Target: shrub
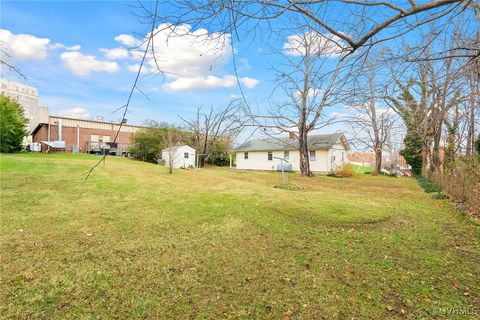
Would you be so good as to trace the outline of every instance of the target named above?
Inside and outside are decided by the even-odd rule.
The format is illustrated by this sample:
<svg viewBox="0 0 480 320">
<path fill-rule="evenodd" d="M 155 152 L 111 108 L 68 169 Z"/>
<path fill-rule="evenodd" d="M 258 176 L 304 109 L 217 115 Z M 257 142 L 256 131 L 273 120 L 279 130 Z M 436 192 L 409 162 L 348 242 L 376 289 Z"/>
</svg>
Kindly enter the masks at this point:
<svg viewBox="0 0 480 320">
<path fill-rule="evenodd" d="M 433 173 L 432 179 L 442 190 L 446 194 L 454 201 L 461 204 L 468 210 L 476 215 L 480 215 L 480 162 L 478 159 L 464 157 L 466 158 L 457 158 L 448 169 Z"/>
<path fill-rule="evenodd" d="M 332 176 L 331 174 L 330 176 L 341 177 L 339 178 L 349 177 L 353 177 L 355 174 L 355 172 L 352 165 L 350 163 L 346 163 L 339 169 L 334 172 Z"/>
<path fill-rule="evenodd" d="M 441 190 L 441 188 L 437 185 L 435 184 L 431 181 L 421 176 L 415 176 L 415 178 L 419 184 L 424 190 L 427 193 L 440 192 Z"/>
</svg>

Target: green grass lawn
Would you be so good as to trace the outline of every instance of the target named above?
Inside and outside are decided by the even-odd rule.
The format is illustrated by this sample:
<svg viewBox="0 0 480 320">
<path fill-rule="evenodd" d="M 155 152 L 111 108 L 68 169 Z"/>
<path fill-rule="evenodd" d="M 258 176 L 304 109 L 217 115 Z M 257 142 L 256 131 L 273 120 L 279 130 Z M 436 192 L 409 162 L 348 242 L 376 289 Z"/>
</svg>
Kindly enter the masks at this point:
<svg viewBox="0 0 480 320">
<path fill-rule="evenodd" d="M 369 174 L 374 172 L 374 168 L 368 166 L 364 166 L 360 165 L 352 164 L 352 167 L 355 173 L 358 174 Z"/>
<path fill-rule="evenodd" d="M 324 319 L 441 318 L 438 313 L 452 307 L 478 311 L 480 304 L 480 227 L 464 214 L 454 211 L 448 200 L 434 200 L 411 178 L 376 177 L 362 174 L 350 179 L 343 179 L 320 176 L 308 180 L 291 173 L 288 180 L 302 190 L 287 190 L 272 187 L 280 182 L 279 173 L 247 172 L 216 168 L 194 171 L 177 170 L 170 176 L 164 167 L 120 158 L 109 158 L 86 182 L 83 175 L 99 158 L 90 155 L 1 155 L 1 246 L 0 319 L 192 319 Z"/>
</svg>

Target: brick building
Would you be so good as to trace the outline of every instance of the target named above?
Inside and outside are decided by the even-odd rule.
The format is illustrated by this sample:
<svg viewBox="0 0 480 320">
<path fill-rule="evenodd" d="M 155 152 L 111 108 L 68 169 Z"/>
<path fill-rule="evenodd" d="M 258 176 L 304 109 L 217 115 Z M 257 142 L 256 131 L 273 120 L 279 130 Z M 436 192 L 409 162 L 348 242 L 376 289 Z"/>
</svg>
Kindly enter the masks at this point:
<svg viewBox="0 0 480 320">
<path fill-rule="evenodd" d="M 33 143 L 39 146 L 40 151 L 44 151 L 48 150 L 53 151 L 72 152 L 76 153 L 80 152 L 95 153 L 105 151 L 112 153 L 121 154 L 127 151 L 131 143 L 132 134 L 142 128 L 141 126 L 123 124 L 121 128 L 116 143 L 113 142 L 119 127 L 119 123 L 82 119 L 78 119 L 60 116 L 49 115 L 47 108 L 41 107 L 30 123 L 29 128 Z"/>
<path fill-rule="evenodd" d="M 347 155 L 349 162 L 356 164 L 365 166 L 374 167 L 375 165 L 375 152 L 364 152 L 354 151 Z M 393 164 L 394 165 L 405 166 L 407 165 L 404 159 L 398 152 L 394 152 L 391 159 L 390 155 L 385 151 L 382 156 L 382 167 L 389 167 Z"/>
</svg>

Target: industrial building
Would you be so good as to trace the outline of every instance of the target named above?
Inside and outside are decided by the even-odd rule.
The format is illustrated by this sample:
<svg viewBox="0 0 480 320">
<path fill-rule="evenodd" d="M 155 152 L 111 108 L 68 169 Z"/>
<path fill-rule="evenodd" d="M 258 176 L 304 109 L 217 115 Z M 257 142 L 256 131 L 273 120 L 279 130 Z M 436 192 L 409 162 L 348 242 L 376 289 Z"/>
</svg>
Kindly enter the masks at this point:
<svg viewBox="0 0 480 320">
<path fill-rule="evenodd" d="M 48 108 L 41 107 L 30 122 L 29 129 L 33 142 L 31 146 L 31 151 L 48 151 L 53 152 L 58 151 L 70 153 L 107 153 L 119 155 L 127 153 L 130 146 L 133 133 L 142 128 L 141 126 L 123 124 L 120 129 L 117 140 L 114 142 L 115 137 L 119 129 L 120 124 L 112 122 L 73 118 L 60 116 L 49 115 Z"/>
</svg>

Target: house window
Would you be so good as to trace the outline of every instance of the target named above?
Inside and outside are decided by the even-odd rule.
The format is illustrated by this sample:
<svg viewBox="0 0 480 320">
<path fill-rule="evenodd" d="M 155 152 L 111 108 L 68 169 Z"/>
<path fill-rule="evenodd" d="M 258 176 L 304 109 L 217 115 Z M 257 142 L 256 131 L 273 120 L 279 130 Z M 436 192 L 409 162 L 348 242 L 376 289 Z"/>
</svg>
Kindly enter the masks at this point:
<svg viewBox="0 0 480 320">
<path fill-rule="evenodd" d="M 249 159 L 249 156 L 248 152 L 244 152 L 244 159 L 247 160 Z"/>
<path fill-rule="evenodd" d="M 310 161 L 316 161 L 316 154 L 315 150 L 310 150 L 309 153 L 310 157 Z"/>
<path fill-rule="evenodd" d="M 284 158 L 285 160 L 289 160 L 289 151 L 284 151 Z"/>
<path fill-rule="evenodd" d="M 184 158 L 187 159 L 189 158 L 189 153 L 188 152 L 184 152 Z"/>
<path fill-rule="evenodd" d="M 268 152 L 268 159 L 269 161 L 273 160 L 273 154 L 270 150 L 270 152 Z"/>
</svg>

